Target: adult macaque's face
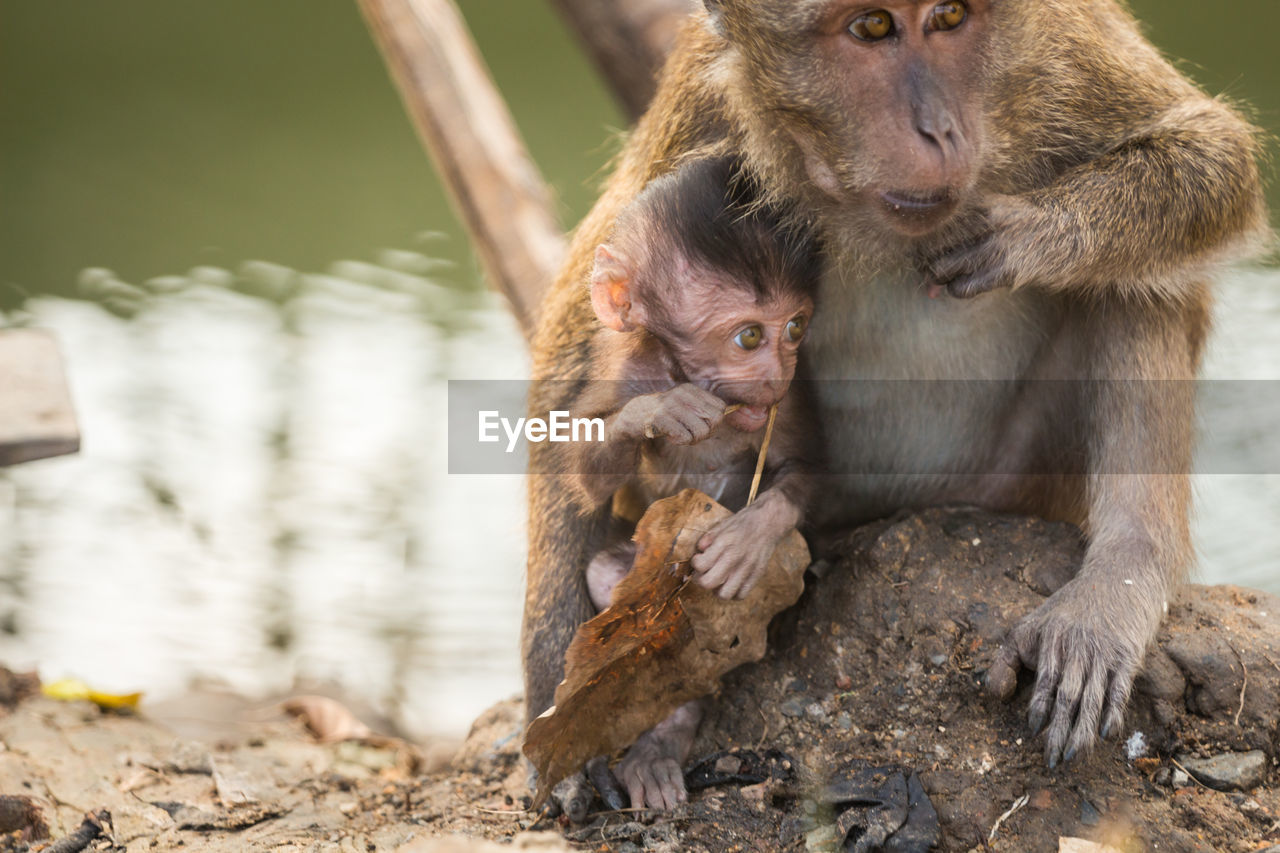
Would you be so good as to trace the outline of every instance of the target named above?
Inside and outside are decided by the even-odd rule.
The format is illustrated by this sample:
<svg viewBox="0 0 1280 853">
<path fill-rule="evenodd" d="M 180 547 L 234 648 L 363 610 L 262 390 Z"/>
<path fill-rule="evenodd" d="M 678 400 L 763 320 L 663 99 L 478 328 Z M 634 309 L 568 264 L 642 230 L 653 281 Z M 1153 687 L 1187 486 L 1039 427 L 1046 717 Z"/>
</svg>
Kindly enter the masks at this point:
<svg viewBox="0 0 1280 853">
<path fill-rule="evenodd" d="M 873 208 L 893 230 L 912 236 L 929 233 L 948 219 L 975 183 L 984 143 L 982 97 L 989 0 L 929 0 L 825 0 L 778 5 L 782 0 L 728 3 L 724 15 L 732 39 L 732 17 L 756 16 L 761 21 L 789 22 L 779 34 L 779 47 L 766 51 L 740 50 L 748 65 L 754 65 L 763 100 L 791 116 L 790 133 L 802 153 L 810 180 L 834 200 Z"/>
</svg>

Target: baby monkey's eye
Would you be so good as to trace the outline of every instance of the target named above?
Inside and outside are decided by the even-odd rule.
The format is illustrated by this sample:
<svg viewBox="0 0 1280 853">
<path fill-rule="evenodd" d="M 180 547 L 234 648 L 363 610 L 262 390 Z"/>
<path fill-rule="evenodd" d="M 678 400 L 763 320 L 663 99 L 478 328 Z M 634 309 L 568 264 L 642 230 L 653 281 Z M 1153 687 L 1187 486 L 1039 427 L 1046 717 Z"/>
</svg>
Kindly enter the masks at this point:
<svg viewBox="0 0 1280 853">
<path fill-rule="evenodd" d="M 785 332 L 788 339 L 792 342 L 798 342 L 803 338 L 807 328 L 807 318 L 801 315 L 794 318 L 788 322 Z"/>
<path fill-rule="evenodd" d="M 750 351 L 758 348 L 762 341 L 763 337 L 763 332 L 760 326 L 756 325 L 752 325 L 743 329 L 734 336 L 734 342 L 740 347 L 745 350 Z"/>
</svg>

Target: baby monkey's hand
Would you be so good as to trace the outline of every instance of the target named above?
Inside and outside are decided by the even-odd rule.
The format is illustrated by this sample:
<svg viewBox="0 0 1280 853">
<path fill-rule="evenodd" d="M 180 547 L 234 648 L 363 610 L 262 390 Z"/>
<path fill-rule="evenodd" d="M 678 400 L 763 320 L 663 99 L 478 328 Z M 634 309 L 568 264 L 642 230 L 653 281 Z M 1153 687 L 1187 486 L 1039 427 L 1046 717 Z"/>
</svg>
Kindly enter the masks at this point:
<svg viewBox="0 0 1280 853">
<path fill-rule="evenodd" d="M 617 426 L 633 438 L 664 438 L 676 445 L 693 445 L 707 438 L 723 419 L 727 404 L 717 396 L 695 385 L 686 383 L 664 392 L 637 397 L 628 402 L 619 413 Z"/>
<path fill-rule="evenodd" d="M 691 560 L 691 565 L 697 575 L 696 582 L 725 599 L 744 598 L 761 578 L 778 543 L 797 523 L 799 514 L 791 503 L 779 495 L 766 493 L 759 501 L 717 524 L 698 541 L 698 552 Z"/>
</svg>

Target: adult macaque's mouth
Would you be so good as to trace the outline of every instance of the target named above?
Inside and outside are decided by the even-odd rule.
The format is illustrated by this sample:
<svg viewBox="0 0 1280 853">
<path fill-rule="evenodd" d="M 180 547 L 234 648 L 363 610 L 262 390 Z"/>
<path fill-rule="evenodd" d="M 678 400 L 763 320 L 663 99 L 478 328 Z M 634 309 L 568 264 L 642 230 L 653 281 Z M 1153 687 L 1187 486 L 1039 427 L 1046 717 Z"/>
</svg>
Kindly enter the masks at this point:
<svg viewBox="0 0 1280 853">
<path fill-rule="evenodd" d="M 909 235 L 921 235 L 930 231 L 949 218 L 957 203 L 956 195 L 948 189 L 879 191 L 875 196 L 881 208 L 897 229 Z"/>
<path fill-rule="evenodd" d="M 920 191 L 910 191 L 906 190 L 884 191 L 879 194 L 882 202 L 895 211 L 924 212 L 953 203 L 953 195 L 949 190 L 943 189 Z"/>
</svg>

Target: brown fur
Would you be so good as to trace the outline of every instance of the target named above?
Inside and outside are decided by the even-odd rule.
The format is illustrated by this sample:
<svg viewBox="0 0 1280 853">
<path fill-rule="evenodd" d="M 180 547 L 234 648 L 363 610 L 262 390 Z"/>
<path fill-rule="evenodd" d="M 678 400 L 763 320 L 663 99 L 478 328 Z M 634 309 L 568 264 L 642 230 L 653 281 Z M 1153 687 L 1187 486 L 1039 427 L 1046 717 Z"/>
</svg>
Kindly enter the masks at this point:
<svg viewBox="0 0 1280 853">
<path fill-rule="evenodd" d="M 1171 590 L 1192 562 L 1188 525 L 1192 407 L 1189 383 L 1087 382 L 1083 380 L 1190 379 L 1196 375 L 1209 312 L 1208 276 L 1216 265 L 1248 248 L 1265 233 L 1255 131 L 1221 100 L 1209 98 L 1181 76 L 1143 39 L 1130 15 L 1114 0 L 973 0 L 983 46 L 976 77 L 981 116 L 968 115 L 973 171 L 956 184 L 960 207 L 944 226 L 906 236 L 864 205 L 823 188 L 798 139 L 850 187 L 899 179 L 876 153 L 896 142 L 877 112 L 837 103 L 842 69 L 810 60 L 804 28 L 826 3 L 772 0 L 722 0 L 716 25 L 701 15 L 690 22 L 667 68 L 652 107 L 636 128 L 603 197 L 575 234 L 569 261 L 545 301 L 534 352 L 536 377 L 582 378 L 595 326 L 581 283 L 618 210 L 651 179 L 699 149 L 740 155 L 776 199 L 807 209 L 833 256 L 805 354 L 817 379 L 984 380 L 931 385 L 882 405 L 847 383 L 822 382 L 818 402 L 830 457 L 879 473 L 833 479 L 824 522 L 843 526 L 906 507 L 961 500 L 999 510 L 1051 515 L 1080 523 L 1091 540 L 1080 576 L 1017 626 L 989 674 L 990 689 L 1007 697 L 1019 666 L 1038 669 L 1031 722 L 1050 726 L 1045 753 L 1051 765 L 1118 729 L 1130 685 Z M 523 638 L 529 716 L 545 708 L 561 672 L 564 644 L 589 609 L 581 569 L 598 546 L 603 518 L 578 518 L 554 480 L 535 477 L 531 486 L 529 571 Z M 948 284 L 958 296 L 992 290 L 979 300 L 925 299 L 925 286 Z M 1026 390 L 1019 378 L 1060 379 L 1073 383 Z M 535 412 L 556 407 L 548 385 L 533 396 Z M 945 470 L 920 471 L 921 458 L 947 459 Z"/>
</svg>

